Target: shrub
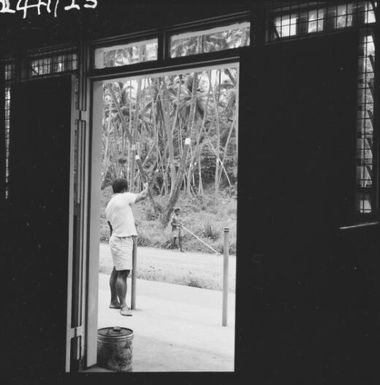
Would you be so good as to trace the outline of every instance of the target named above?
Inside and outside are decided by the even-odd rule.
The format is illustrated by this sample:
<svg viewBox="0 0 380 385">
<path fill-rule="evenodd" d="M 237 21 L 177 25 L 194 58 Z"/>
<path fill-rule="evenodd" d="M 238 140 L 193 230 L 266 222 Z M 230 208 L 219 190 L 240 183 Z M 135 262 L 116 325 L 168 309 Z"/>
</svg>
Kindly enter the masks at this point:
<svg viewBox="0 0 380 385">
<path fill-rule="evenodd" d="M 212 226 L 210 222 L 206 222 L 204 225 L 203 231 L 202 234 L 203 237 L 208 238 L 212 240 L 215 240 L 219 238 L 219 234 L 218 233 Z"/>
<path fill-rule="evenodd" d="M 158 215 L 154 212 L 154 210 L 150 208 L 148 208 L 145 213 L 145 217 L 147 221 L 154 221 L 158 219 Z"/>
</svg>

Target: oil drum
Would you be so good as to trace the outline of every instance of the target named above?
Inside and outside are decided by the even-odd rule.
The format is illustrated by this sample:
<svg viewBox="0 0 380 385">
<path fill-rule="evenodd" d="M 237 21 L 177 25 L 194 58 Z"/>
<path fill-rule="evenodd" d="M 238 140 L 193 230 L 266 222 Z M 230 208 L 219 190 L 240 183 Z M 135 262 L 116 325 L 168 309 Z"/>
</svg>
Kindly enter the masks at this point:
<svg viewBox="0 0 380 385">
<path fill-rule="evenodd" d="M 115 326 L 117 327 L 108 327 L 99 329 L 97 339 L 97 365 L 114 371 L 123 372 L 128 372 L 132 371 L 132 350 L 133 330 L 127 328 Z"/>
</svg>

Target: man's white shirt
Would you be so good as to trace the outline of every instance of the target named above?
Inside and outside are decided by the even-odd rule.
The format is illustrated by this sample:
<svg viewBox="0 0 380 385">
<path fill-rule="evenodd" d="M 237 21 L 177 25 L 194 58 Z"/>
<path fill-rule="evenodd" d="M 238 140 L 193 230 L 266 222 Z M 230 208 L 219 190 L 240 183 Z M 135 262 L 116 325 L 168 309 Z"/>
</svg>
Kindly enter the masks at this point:
<svg viewBox="0 0 380 385">
<path fill-rule="evenodd" d="M 112 235 L 120 237 L 136 236 L 137 234 L 134 217 L 131 205 L 135 203 L 137 196 L 137 194 L 126 192 L 122 193 L 118 193 L 113 195 L 106 208 L 105 212 L 107 221 L 111 223 L 112 229 Z"/>
</svg>

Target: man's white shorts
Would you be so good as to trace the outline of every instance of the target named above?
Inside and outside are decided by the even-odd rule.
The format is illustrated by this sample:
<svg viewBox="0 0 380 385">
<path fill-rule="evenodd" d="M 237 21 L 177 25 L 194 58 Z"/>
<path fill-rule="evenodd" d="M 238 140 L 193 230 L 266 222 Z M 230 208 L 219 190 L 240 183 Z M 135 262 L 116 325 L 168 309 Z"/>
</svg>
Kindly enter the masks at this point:
<svg viewBox="0 0 380 385">
<path fill-rule="evenodd" d="M 132 270 L 132 263 L 133 241 L 133 237 L 119 237 L 112 235 L 109 241 L 110 248 L 114 266 L 116 270 Z"/>
</svg>

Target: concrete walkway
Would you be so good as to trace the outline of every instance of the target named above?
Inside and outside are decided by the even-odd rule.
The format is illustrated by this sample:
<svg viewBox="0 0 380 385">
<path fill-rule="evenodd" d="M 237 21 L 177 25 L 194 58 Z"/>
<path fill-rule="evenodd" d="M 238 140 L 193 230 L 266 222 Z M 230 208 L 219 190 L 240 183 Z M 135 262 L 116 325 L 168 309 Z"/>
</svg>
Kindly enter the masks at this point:
<svg viewBox="0 0 380 385">
<path fill-rule="evenodd" d="M 235 294 L 229 293 L 228 327 L 221 327 L 222 313 L 222 292 L 152 281 L 137 280 L 137 287 L 136 310 L 132 311 L 133 317 L 125 317 L 120 315 L 118 310 L 108 308 L 109 298 L 108 276 L 104 274 L 99 274 L 99 308 L 98 327 L 118 326 L 131 328 L 134 332 L 133 349 L 133 372 L 192 371 L 234 371 L 234 346 Z M 128 280 L 128 290 L 130 287 L 130 280 Z"/>
</svg>

